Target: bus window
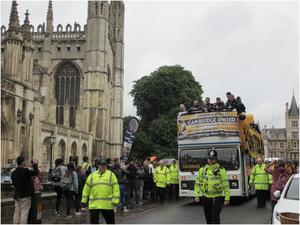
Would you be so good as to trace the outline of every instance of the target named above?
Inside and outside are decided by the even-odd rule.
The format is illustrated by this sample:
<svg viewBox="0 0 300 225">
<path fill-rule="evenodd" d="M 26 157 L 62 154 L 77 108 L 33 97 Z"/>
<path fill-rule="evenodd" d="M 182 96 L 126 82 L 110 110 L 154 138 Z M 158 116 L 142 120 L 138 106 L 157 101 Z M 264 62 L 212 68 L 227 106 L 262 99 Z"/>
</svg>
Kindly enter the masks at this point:
<svg viewBox="0 0 300 225">
<path fill-rule="evenodd" d="M 208 149 L 194 149 L 192 150 L 181 150 L 179 156 L 179 166 L 181 171 L 186 172 L 198 171 L 201 166 L 204 166 L 207 161 Z"/>
<path fill-rule="evenodd" d="M 236 148 L 232 147 L 226 147 L 224 148 L 216 148 L 215 150 L 217 151 L 218 155 L 218 163 L 227 170 L 238 170 L 239 168 L 239 156 L 238 151 Z"/>
<path fill-rule="evenodd" d="M 198 171 L 200 167 L 204 166 L 207 162 L 207 158 L 208 150 L 210 149 L 194 149 L 192 150 L 181 150 L 179 156 L 179 167 L 182 172 L 185 172 Z M 224 148 L 220 148 L 214 149 L 217 151 L 218 155 L 218 163 L 227 170 L 238 170 L 239 168 L 239 159 L 238 150 L 235 148 L 226 147 Z"/>
</svg>

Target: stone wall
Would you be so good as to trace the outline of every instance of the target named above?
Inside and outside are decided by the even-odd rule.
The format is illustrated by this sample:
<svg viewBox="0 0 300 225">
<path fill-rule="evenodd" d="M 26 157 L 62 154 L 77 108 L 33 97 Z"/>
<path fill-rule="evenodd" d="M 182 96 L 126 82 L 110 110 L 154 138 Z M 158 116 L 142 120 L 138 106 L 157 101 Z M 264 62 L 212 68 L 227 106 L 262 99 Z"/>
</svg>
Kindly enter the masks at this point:
<svg viewBox="0 0 300 225">
<path fill-rule="evenodd" d="M 13 220 L 14 210 L 14 199 L 12 198 L 7 198 L 5 199 L 1 199 L 1 223 L 4 224 L 12 224 Z M 52 193 L 54 192 L 50 193 L 42 193 L 42 209 L 43 211 L 49 209 L 55 208 L 55 199 L 56 193 Z M 62 200 L 61 205 L 64 204 L 63 199 Z"/>
</svg>

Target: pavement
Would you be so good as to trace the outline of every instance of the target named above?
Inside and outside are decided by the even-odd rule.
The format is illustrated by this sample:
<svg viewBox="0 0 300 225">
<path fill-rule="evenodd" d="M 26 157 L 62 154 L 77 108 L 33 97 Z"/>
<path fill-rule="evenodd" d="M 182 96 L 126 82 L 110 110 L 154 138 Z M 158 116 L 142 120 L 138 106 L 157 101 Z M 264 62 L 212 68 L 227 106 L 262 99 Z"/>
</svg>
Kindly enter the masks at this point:
<svg viewBox="0 0 300 225">
<path fill-rule="evenodd" d="M 127 224 L 131 223 L 138 224 L 206 224 L 203 207 L 199 204 L 192 203 L 192 199 L 182 199 L 181 201 L 166 204 L 162 206 L 150 209 L 144 212 L 129 216 L 120 220 L 120 223 Z M 223 207 L 221 214 L 221 223 L 230 224 L 269 224 L 271 216 L 271 206 L 269 201 L 266 208 L 256 208 L 256 199 L 254 198 L 249 200 L 233 199 L 231 205 L 227 207 Z"/>
<path fill-rule="evenodd" d="M 201 205 L 193 203 L 192 198 L 184 198 L 179 200 L 164 204 L 152 203 L 148 202 L 142 206 L 131 209 L 129 213 L 125 213 L 118 211 L 116 217 L 116 223 L 123 224 L 198 224 L 204 224 L 206 223 L 203 209 Z M 249 200 L 240 200 L 242 199 L 233 200 L 230 206 L 223 208 L 221 215 L 221 223 L 240 224 L 267 224 L 270 222 L 271 214 L 271 207 L 269 202 L 266 208 L 256 208 L 256 198 Z M 89 212 L 82 212 L 82 216 L 74 216 L 74 209 L 71 210 L 72 218 L 67 221 L 64 206 L 60 216 L 54 215 L 54 210 L 47 210 L 43 212 L 43 216 L 42 223 L 53 224 L 89 224 Z M 100 223 L 105 223 L 104 219 L 100 215 Z"/>
<path fill-rule="evenodd" d="M 42 223 L 45 224 L 88 224 L 90 223 L 89 212 L 87 211 L 81 211 L 82 214 L 79 216 L 73 215 L 75 214 L 74 209 L 71 209 L 71 213 L 72 217 L 71 219 L 66 219 L 65 203 L 66 202 L 62 201 L 60 212 L 60 215 L 55 215 L 54 213 L 54 209 L 50 209 L 43 211 L 42 218 Z M 116 223 L 119 223 L 126 218 L 131 217 L 134 215 L 150 210 L 159 206 L 158 204 L 149 202 L 147 202 L 142 206 L 140 206 L 129 209 L 129 213 L 123 213 L 119 208 L 116 214 Z M 100 215 L 100 224 L 105 222 L 104 218 Z"/>
</svg>

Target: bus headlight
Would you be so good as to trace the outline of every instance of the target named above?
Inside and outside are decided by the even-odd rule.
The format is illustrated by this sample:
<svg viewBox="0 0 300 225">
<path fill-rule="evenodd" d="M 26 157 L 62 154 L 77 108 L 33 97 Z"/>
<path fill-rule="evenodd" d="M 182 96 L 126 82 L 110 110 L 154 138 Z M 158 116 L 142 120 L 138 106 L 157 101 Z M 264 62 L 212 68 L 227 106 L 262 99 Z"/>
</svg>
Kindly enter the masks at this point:
<svg viewBox="0 0 300 225">
<path fill-rule="evenodd" d="M 185 182 L 181 182 L 181 189 L 183 190 L 187 190 L 188 188 L 188 184 Z"/>
<path fill-rule="evenodd" d="M 181 189 L 184 190 L 194 190 L 195 181 L 181 181 Z"/>
<path fill-rule="evenodd" d="M 239 189 L 239 185 L 238 180 L 229 180 L 229 185 L 230 189 Z"/>
</svg>

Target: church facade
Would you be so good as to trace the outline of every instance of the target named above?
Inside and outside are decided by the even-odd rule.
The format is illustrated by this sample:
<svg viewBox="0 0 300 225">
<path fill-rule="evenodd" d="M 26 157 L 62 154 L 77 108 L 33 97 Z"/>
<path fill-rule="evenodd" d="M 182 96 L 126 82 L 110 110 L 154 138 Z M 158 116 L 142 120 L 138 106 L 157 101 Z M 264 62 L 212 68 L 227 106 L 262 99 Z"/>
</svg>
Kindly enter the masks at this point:
<svg viewBox="0 0 300 225">
<path fill-rule="evenodd" d="M 54 28 L 53 21 L 53 3 L 49 0 L 46 22 L 38 26 L 36 30 L 30 23 L 28 10 L 25 15 L 24 23 L 20 25 L 17 7 L 18 3 L 14 0 L 11 7 L 10 18 L 8 27 L 1 26 L 1 166 L 5 167 L 15 163 L 16 157 L 22 154 L 28 159 L 37 158 L 43 171 L 47 171 L 53 165 L 56 158 L 63 158 L 66 163 L 71 159 L 81 164 L 83 155 L 88 156 L 90 160 L 95 157 L 117 157 L 121 155 L 123 128 L 123 118 L 124 40 L 124 3 L 120 1 L 88 1 L 88 11 L 87 24 L 83 26 L 75 22 L 73 26 L 68 23 L 64 28 L 61 24 Z"/>
</svg>

